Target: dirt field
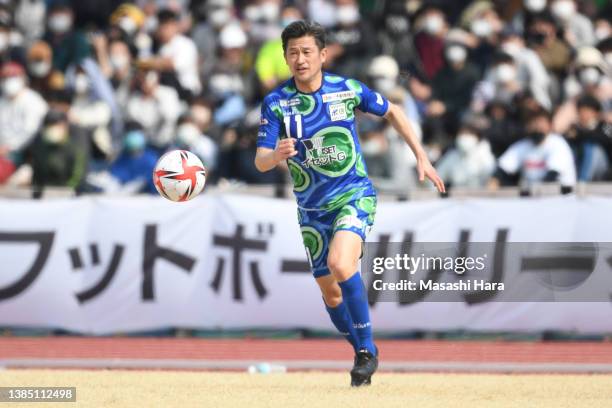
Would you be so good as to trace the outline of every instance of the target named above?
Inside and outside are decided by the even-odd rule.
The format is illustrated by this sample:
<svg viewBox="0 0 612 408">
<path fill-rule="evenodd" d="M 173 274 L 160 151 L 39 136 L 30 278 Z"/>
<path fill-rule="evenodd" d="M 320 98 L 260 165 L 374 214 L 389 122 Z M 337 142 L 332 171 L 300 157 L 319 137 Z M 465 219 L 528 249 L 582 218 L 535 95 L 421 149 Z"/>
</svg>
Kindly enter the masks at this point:
<svg viewBox="0 0 612 408">
<path fill-rule="evenodd" d="M 483 375 L 461 374 L 415 374 L 385 373 L 377 374 L 371 387 L 362 389 L 351 389 L 348 385 L 348 375 L 343 373 L 326 373 L 312 372 L 281 374 L 257 374 L 217 372 L 138 371 L 18 370 L 0 370 L 0 386 L 77 386 L 77 403 L 43 404 L 44 406 L 113 407 L 284 407 L 374 407 L 378 408 L 397 407 L 524 407 L 528 406 L 547 407 L 612 407 L 612 375 Z M 33 405 L 11 403 L 10 407 L 29 406 Z"/>
</svg>

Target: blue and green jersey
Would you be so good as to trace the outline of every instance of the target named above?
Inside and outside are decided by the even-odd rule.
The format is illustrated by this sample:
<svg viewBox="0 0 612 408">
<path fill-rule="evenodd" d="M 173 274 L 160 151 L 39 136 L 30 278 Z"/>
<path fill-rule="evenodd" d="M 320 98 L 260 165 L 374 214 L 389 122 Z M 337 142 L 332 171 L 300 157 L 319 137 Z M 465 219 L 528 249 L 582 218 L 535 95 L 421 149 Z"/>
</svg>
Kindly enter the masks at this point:
<svg viewBox="0 0 612 408">
<path fill-rule="evenodd" d="M 293 77 L 284 82 L 265 97 L 261 110 L 261 122 L 256 146 L 275 149 L 278 139 L 289 137 L 297 139 L 296 148 L 298 154 L 287 161 L 294 184 L 294 191 L 300 208 L 306 210 L 335 210 L 341 208 L 346 204 L 362 197 L 375 196 L 375 191 L 368 177 L 357 134 L 355 116 L 356 109 L 382 117 L 387 111 L 389 103 L 380 93 L 371 90 L 361 82 L 324 72 L 322 87 L 313 93 L 298 92 Z"/>
</svg>

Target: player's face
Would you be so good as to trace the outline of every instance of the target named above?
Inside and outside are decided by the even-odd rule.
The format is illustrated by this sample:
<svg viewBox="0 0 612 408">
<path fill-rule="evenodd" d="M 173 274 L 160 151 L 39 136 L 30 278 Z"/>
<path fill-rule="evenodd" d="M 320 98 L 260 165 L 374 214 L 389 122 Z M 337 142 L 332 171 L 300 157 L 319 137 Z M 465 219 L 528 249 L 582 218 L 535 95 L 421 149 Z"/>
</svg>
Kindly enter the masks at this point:
<svg viewBox="0 0 612 408">
<path fill-rule="evenodd" d="M 326 59 L 327 51 L 326 47 L 320 50 L 317 45 L 314 37 L 310 36 L 306 36 L 295 39 L 292 39 L 288 41 L 285 57 L 287 63 L 295 79 L 300 82 L 309 82 L 316 77 L 321 72 L 322 66 Z"/>
</svg>

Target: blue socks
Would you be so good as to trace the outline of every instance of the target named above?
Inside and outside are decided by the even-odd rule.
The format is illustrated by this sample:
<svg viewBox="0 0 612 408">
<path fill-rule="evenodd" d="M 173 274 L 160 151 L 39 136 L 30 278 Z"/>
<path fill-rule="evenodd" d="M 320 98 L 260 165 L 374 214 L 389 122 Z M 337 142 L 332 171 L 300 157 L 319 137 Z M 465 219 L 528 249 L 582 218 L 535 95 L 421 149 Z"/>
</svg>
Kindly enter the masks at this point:
<svg viewBox="0 0 612 408">
<path fill-rule="evenodd" d="M 369 315 L 369 308 L 366 290 L 359 272 L 357 272 L 347 280 L 339 283 L 342 293 L 343 301 L 352 319 L 354 330 L 356 331 L 358 342 L 358 349 L 366 349 L 376 356 L 376 349 L 373 342 L 372 328 Z"/>
<path fill-rule="evenodd" d="M 359 349 L 359 344 L 356 331 L 353 326 L 353 322 L 345 301 L 341 303 L 333 308 L 325 304 L 326 309 L 330 317 L 332 322 L 337 329 L 347 340 L 352 346 L 356 353 Z"/>
</svg>

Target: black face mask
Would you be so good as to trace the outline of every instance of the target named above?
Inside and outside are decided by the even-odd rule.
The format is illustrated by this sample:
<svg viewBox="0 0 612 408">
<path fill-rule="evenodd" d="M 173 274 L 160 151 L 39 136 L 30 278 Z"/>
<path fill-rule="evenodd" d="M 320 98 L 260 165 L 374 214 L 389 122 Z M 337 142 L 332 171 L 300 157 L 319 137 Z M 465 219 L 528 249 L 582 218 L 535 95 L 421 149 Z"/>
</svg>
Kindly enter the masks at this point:
<svg viewBox="0 0 612 408">
<path fill-rule="evenodd" d="M 529 132 L 527 136 L 533 143 L 537 145 L 541 143 L 544 139 L 546 135 L 542 132 L 534 131 L 533 132 Z"/>
<path fill-rule="evenodd" d="M 528 34 L 526 39 L 528 44 L 533 45 L 543 45 L 546 39 L 546 35 L 543 33 L 539 32 L 535 31 L 537 32 L 532 32 Z"/>
</svg>

